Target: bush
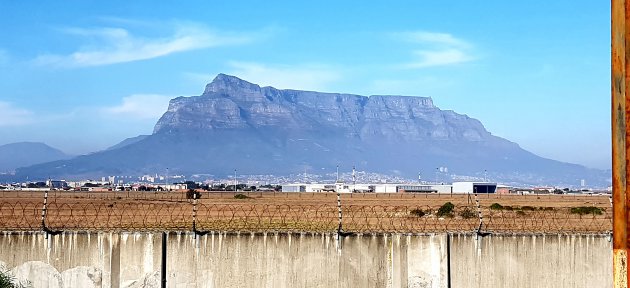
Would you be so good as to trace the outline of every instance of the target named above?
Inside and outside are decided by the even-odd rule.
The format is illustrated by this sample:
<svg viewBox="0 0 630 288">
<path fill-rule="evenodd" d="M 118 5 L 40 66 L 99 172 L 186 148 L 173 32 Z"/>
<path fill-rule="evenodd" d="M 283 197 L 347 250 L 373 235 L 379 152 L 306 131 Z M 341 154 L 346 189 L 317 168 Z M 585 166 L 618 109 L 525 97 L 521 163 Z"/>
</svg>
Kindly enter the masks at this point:
<svg viewBox="0 0 630 288">
<path fill-rule="evenodd" d="M 418 208 L 411 210 L 410 213 L 412 215 L 419 217 L 425 216 L 426 214 L 422 209 Z"/>
<path fill-rule="evenodd" d="M 523 206 L 521 209 L 521 210 L 526 211 L 532 211 L 536 210 L 534 207 L 530 206 Z"/>
<path fill-rule="evenodd" d="M 198 191 L 192 190 L 194 189 L 189 189 L 186 193 L 186 199 L 200 199 L 201 197 L 201 193 Z"/>
<path fill-rule="evenodd" d="M 460 216 L 465 219 L 469 219 L 474 218 L 476 217 L 476 213 L 472 211 L 473 210 L 467 207 L 460 211 L 459 214 Z"/>
<path fill-rule="evenodd" d="M 503 206 L 503 209 L 507 211 L 512 211 L 515 209 L 511 206 Z"/>
<path fill-rule="evenodd" d="M 16 278 L 12 275 L 10 273 L 5 267 L 0 266 L 0 288 L 18 288 L 27 287 L 29 283 L 22 283 L 18 282 Z"/>
<path fill-rule="evenodd" d="M 516 210 L 516 214 L 520 216 L 524 216 L 527 214 L 523 211 L 521 210 L 518 210 L 517 212 Z"/>
<path fill-rule="evenodd" d="M 583 206 L 579 207 L 573 207 L 570 209 L 570 213 L 575 214 L 584 215 L 589 214 L 598 215 L 602 215 L 604 210 L 602 208 L 589 206 Z"/>
<path fill-rule="evenodd" d="M 454 204 L 450 202 L 447 202 L 441 206 L 438 210 L 437 215 L 439 217 L 443 217 L 447 216 L 449 217 L 453 217 L 453 215 L 452 213 L 455 206 Z"/>
<path fill-rule="evenodd" d="M 490 209 L 495 210 L 503 210 L 504 208 L 505 207 L 498 203 L 492 203 L 494 204 L 490 205 Z"/>
<path fill-rule="evenodd" d="M 248 199 L 251 198 L 243 194 L 236 194 L 235 196 L 234 194 L 234 199 Z"/>
</svg>

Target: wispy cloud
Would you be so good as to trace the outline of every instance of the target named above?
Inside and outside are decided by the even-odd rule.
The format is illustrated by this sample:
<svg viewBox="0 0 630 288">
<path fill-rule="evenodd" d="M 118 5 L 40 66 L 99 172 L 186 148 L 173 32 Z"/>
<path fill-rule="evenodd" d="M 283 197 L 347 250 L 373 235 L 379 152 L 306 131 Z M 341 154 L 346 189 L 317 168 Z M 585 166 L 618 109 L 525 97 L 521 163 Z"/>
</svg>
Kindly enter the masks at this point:
<svg viewBox="0 0 630 288">
<path fill-rule="evenodd" d="M 339 69 L 327 65 L 317 64 L 289 65 L 270 65 L 248 62 L 230 62 L 228 66 L 232 68 L 227 73 L 262 86 L 271 86 L 282 89 L 289 89 L 312 90 L 323 91 L 329 89 L 329 85 L 342 79 L 342 74 Z"/>
<path fill-rule="evenodd" d="M 172 24 L 170 35 L 159 37 L 146 37 L 135 35 L 127 29 L 114 27 L 105 27 L 89 29 L 77 28 L 62 29 L 65 33 L 85 39 L 90 44 L 85 44 L 76 51 L 68 55 L 48 54 L 38 56 L 33 62 L 39 65 L 49 65 L 61 67 L 78 67 L 106 65 L 143 60 L 164 56 L 174 53 L 198 49 L 221 46 L 241 44 L 253 41 L 254 36 L 235 33 L 221 33 L 201 25 L 188 23 L 184 24 Z"/>
<path fill-rule="evenodd" d="M 169 101 L 172 97 L 163 95 L 149 94 L 135 94 L 123 98 L 121 103 L 115 106 L 103 108 L 101 112 L 108 116 L 123 116 L 127 118 L 142 120 L 157 120 L 168 108 Z"/>
<path fill-rule="evenodd" d="M 16 107 L 12 103 L 0 101 L 0 127 L 19 126 L 26 125 L 34 122 L 34 113 L 28 110 Z"/>
<path fill-rule="evenodd" d="M 415 59 L 401 66 L 405 68 L 421 68 L 451 65 L 458 64 L 471 61 L 475 59 L 470 52 L 472 48 L 471 44 L 448 33 L 441 33 L 421 31 L 412 32 L 394 33 L 394 37 L 402 41 L 414 43 L 421 46 L 420 48 L 412 51 L 412 56 L 413 54 Z"/>
</svg>

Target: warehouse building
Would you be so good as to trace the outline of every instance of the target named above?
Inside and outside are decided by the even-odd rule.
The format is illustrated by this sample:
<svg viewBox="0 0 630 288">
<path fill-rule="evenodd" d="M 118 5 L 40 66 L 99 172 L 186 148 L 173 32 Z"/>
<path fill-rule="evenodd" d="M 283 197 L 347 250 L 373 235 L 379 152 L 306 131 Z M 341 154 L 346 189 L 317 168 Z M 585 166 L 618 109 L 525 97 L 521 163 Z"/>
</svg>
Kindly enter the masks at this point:
<svg viewBox="0 0 630 288">
<path fill-rule="evenodd" d="M 497 183 L 485 182 L 454 182 L 452 186 L 453 188 L 453 193 L 463 193 L 467 194 L 472 193 L 495 193 L 497 188 Z"/>
</svg>

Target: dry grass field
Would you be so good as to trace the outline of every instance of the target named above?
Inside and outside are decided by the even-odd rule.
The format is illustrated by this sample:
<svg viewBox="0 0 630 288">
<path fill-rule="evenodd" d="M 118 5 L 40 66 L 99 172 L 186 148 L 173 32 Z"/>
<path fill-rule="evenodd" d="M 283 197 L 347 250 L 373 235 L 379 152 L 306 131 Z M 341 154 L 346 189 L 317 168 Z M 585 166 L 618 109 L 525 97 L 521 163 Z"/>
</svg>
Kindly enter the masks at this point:
<svg viewBox="0 0 630 288">
<path fill-rule="evenodd" d="M 337 193 L 223 192 L 201 192 L 201 197 L 195 206 L 193 199 L 186 199 L 186 192 L 74 192 L 49 191 L 45 225 L 49 230 L 70 230 L 191 231 L 194 223 L 197 231 L 260 232 L 286 231 L 291 232 L 335 232 L 338 227 Z M 406 233 L 465 232 L 477 231 L 480 223 L 476 201 L 480 204 L 483 221 L 482 231 L 497 233 L 608 233 L 612 228 L 609 196 L 589 195 L 507 195 L 489 194 L 469 195 L 397 193 L 393 194 L 356 193 L 341 195 L 343 220 L 342 229 L 347 232 L 368 233 L 395 232 Z M 42 230 L 41 217 L 45 192 L 15 191 L 0 191 L 0 230 Z M 447 201 L 453 204 L 452 210 L 441 208 Z M 236 193 L 244 196 L 235 197 Z"/>
</svg>

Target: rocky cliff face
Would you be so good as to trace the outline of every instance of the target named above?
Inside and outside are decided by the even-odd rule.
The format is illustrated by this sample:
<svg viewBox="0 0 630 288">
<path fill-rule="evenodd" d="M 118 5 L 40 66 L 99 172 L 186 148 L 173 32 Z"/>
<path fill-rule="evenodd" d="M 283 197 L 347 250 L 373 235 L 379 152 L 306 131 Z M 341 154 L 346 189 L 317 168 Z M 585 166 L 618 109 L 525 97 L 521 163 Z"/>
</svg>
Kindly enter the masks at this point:
<svg viewBox="0 0 630 288">
<path fill-rule="evenodd" d="M 402 96 L 365 96 L 292 90 L 280 90 L 270 87 L 263 87 L 220 73 L 205 89 L 203 95 L 192 97 L 179 97 L 171 100 L 169 107 L 155 126 L 153 134 L 130 144 L 64 161 L 58 161 L 20 169 L 17 174 L 24 176 L 97 177 L 108 175 L 130 175 L 162 173 L 167 167 L 171 173 L 228 175 L 234 168 L 244 174 L 269 174 L 284 175 L 308 171 L 315 174 L 331 172 L 336 165 L 347 167 L 355 166 L 360 170 L 415 178 L 419 173 L 432 180 L 437 167 L 447 167 L 449 173 L 440 177 L 444 182 L 454 175 L 482 178 L 487 171 L 492 180 L 506 183 L 575 185 L 580 178 L 594 185 L 606 185 L 610 175 L 605 172 L 542 158 L 524 150 L 514 143 L 490 134 L 478 120 L 450 111 L 444 111 L 434 105 L 431 98 Z"/>
<path fill-rule="evenodd" d="M 312 132 L 367 140 L 374 139 L 396 139 L 402 141 L 437 140 L 452 140 L 483 141 L 492 138 L 479 121 L 450 111 L 443 111 L 434 106 L 431 98 L 402 96 L 365 96 L 292 90 L 279 90 L 272 87 L 260 87 L 232 76 L 219 74 L 206 88 L 203 94 L 197 97 L 181 97 L 171 100 L 168 110 L 157 123 L 154 130 L 154 134 L 190 131 L 210 131 L 240 129 L 255 130 L 280 129 L 288 135 Z"/>
</svg>

